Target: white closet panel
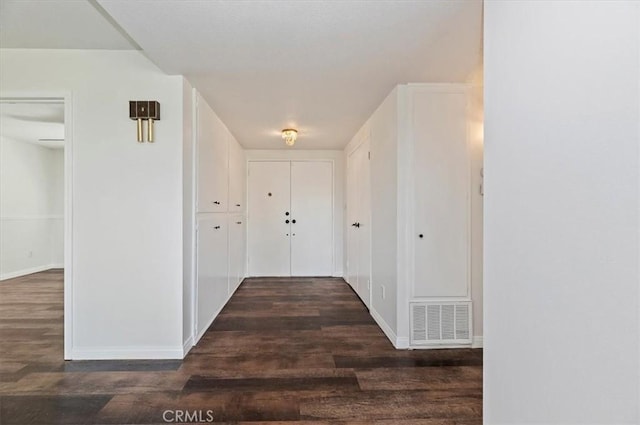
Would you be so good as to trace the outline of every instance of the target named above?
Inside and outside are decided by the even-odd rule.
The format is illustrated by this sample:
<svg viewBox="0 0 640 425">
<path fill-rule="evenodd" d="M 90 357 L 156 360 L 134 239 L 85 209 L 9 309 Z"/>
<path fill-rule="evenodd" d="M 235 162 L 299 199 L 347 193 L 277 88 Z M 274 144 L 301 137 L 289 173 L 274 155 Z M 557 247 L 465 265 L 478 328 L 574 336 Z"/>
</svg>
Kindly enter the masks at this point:
<svg viewBox="0 0 640 425">
<path fill-rule="evenodd" d="M 290 265 L 290 223 L 286 222 L 291 220 L 290 199 L 290 162 L 286 161 L 278 162 L 249 162 L 249 201 L 248 232 L 249 242 L 248 251 L 250 276 L 289 276 L 291 272 Z"/>
<path fill-rule="evenodd" d="M 229 215 L 228 227 L 229 229 L 229 294 L 233 293 L 237 288 L 244 277 L 244 272 L 245 260 L 244 256 L 245 234 L 245 217 L 241 214 Z"/>
<path fill-rule="evenodd" d="M 369 142 L 368 137 L 348 156 L 348 165 L 347 212 L 348 220 L 347 224 L 348 256 L 348 281 L 367 307 L 370 307 L 371 296 L 370 279 L 370 234 L 371 230 L 370 209 L 370 185 Z"/>
<path fill-rule="evenodd" d="M 197 212 L 223 212 L 227 211 L 229 177 L 228 172 L 228 140 L 229 136 L 228 131 L 224 124 L 198 93 L 197 98 L 196 129 L 197 153 Z"/>
<path fill-rule="evenodd" d="M 245 198 L 246 176 L 246 162 L 244 152 L 242 148 L 231 134 L 228 134 L 229 144 L 229 212 L 240 212 L 245 210 Z"/>
<path fill-rule="evenodd" d="M 210 214 L 198 218 L 197 239 L 197 286 L 196 290 L 197 308 L 197 322 L 196 327 L 198 336 L 202 334 L 226 301 L 228 297 L 228 245 L 227 222 L 225 214 Z"/>
<path fill-rule="evenodd" d="M 413 297 L 469 297 L 469 291 L 469 194 L 469 149 L 467 145 L 466 126 L 467 97 L 465 93 L 433 93 L 417 90 L 411 92 L 411 131 L 414 136 L 414 148 L 413 153 L 415 180 L 414 205 L 415 248 Z"/>
<path fill-rule="evenodd" d="M 293 161 L 291 167 L 291 276 L 332 276 L 333 266 L 333 163 L 326 161 Z"/>
</svg>

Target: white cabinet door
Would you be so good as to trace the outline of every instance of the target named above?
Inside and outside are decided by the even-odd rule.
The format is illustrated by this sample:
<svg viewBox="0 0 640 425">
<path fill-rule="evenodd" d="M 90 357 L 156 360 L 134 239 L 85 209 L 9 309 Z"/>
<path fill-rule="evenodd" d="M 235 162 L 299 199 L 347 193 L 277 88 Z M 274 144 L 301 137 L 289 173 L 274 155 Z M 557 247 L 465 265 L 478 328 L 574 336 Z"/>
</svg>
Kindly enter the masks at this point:
<svg viewBox="0 0 640 425">
<path fill-rule="evenodd" d="M 290 200 L 291 196 L 290 169 L 290 162 L 286 161 L 278 162 L 249 162 L 248 229 L 248 259 L 250 276 L 291 276 L 290 259 L 290 237 L 291 219 Z"/>
<path fill-rule="evenodd" d="M 370 307 L 370 239 L 371 225 L 370 215 L 369 150 L 369 143 L 368 138 L 348 156 L 347 218 L 348 272 L 349 283 L 358 294 L 367 307 Z"/>
<path fill-rule="evenodd" d="M 228 190 L 228 131 L 222 122 L 198 93 L 197 100 L 196 127 L 197 159 L 198 163 L 197 190 L 198 197 L 197 202 L 197 212 L 227 212 Z"/>
<path fill-rule="evenodd" d="M 291 276 L 331 276 L 333 269 L 333 164 L 328 161 L 293 161 L 291 167 Z"/>
<path fill-rule="evenodd" d="M 417 90 L 412 92 L 410 112 L 421 119 L 412 119 L 411 131 L 414 136 L 414 150 L 413 154 L 415 179 L 414 208 L 414 274 L 413 297 L 468 297 L 469 289 L 469 163 L 466 128 L 467 96 L 463 93 L 434 92 Z"/>
<path fill-rule="evenodd" d="M 228 296 L 228 270 L 227 221 L 224 214 L 211 214 L 198 219 L 197 236 L 197 283 L 196 287 L 197 293 L 197 323 L 196 328 L 199 336 L 203 333 L 213 320 L 214 316 L 222 307 Z"/>
<path fill-rule="evenodd" d="M 360 162 L 358 153 L 360 149 L 357 149 L 348 156 L 347 165 L 347 261 L 347 281 L 354 290 L 357 291 L 358 279 L 359 245 L 358 228 L 356 227 L 359 217 L 360 205 L 359 193 L 360 179 Z"/>
<path fill-rule="evenodd" d="M 246 162 L 243 149 L 242 148 L 231 134 L 229 134 L 229 211 L 234 212 L 240 212 L 245 210 L 246 167 Z"/>
<path fill-rule="evenodd" d="M 371 213 L 370 200 L 370 172 L 369 149 L 369 143 L 368 139 L 358 148 L 359 171 L 358 178 L 358 213 L 356 230 L 358 239 L 358 281 L 357 292 L 360 297 L 366 306 L 370 308 L 371 291 L 370 284 L 370 255 L 371 221 L 370 217 Z"/>
<path fill-rule="evenodd" d="M 236 290 L 244 276 L 244 261 L 245 257 L 244 252 L 244 248 L 245 244 L 244 239 L 244 232 L 245 221 L 243 216 L 239 214 L 229 215 L 228 227 L 229 225 L 229 289 L 230 293 Z"/>
</svg>

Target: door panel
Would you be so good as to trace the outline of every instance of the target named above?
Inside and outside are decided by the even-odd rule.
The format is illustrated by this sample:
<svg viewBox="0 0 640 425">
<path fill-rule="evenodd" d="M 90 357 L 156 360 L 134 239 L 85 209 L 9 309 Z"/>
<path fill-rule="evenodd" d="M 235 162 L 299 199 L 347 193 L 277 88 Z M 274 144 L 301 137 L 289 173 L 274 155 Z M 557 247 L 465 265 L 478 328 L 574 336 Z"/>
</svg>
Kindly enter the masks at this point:
<svg viewBox="0 0 640 425">
<path fill-rule="evenodd" d="M 223 214 L 212 214 L 212 216 L 198 219 L 197 248 L 197 330 L 199 336 L 210 323 L 216 313 L 227 299 L 228 292 L 227 251 L 227 223 Z"/>
<path fill-rule="evenodd" d="M 249 162 L 249 220 L 248 230 L 249 276 L 290 276 L 290 224 L 286 224 L 286 220 L 290 220 L 292 215 L 286 216 L 285 212 L 291 212 L 290 207 L 290 164 L 287 160 L 282 162 Z"/>
<path fill-rule="evenodd" d="M 229 212 L 239 212 L 244 211 L 245 195 L 246 163 L 242 148 L 231 134 L 228 135 L 229 141 Z"/>
<path fill-rule="evenodd" d="M 371 230 L 370 209 L 370 164 L 368 155 L 369 151 L 369 142 L 367 139 L 358 149 L 358 217 L 357 221 L 360 225 L 356 228 L 358 240 L 358 281 L 357 292 L 360 297 L 366 306 L 370 309 L 370 300 L 371 296 L 370 283 L 370 234 Z"/>
<path fill-rule="evenodd" d="M 466 95 L 414 96 L 413 101 L 413 116 L 422 118 L 412 120 L 413 129 L 412 133 L 416 135 L 414 153 L 415 191 L 414 195 L 415 203 L 414 219 L 415 233 L 414 283 L 413 295 L 434 297 L 443 296 L 468 296 L 469 237 L 468 233 L 469 213 L 469 165 L 466 132 Z"/>
<path fill-rule="evenodd" d="M 198 169 L 197 212 L 223 212 L 227 210 L 228 187 L 228 131 L 222 122 L 199 94 L 198 94 L 196 117 L 197 127 L 196 132 Z"/>
<path fill-rule="evenodd" d="M 359 258 L 358 251 L 359 238 L 358 237 L 358 229 L 353 225 L 358 221 L 360 200 L 359 195 L 360 178 L 359 175 L 360 162 L 357 149 L 348 156 L 347 175 L 347 260 L 347 281 L 353 289 L 357 291 L 358 265 Z"/>
<path fill-rule="evenodd" d="M 229 215 L 228 225 L 229 227 L 229 291 L 232 292 L 236 290 L 242 279 L 244 264 L 244 218 L 241 214 Z"/>
<path fill-rule="evenodd" d="M 291 230 L 291 276 L 331 276 L 333 269 L 333 166 L 331 162 L 315 161 L 293 161 L 291 165 L 291 214 L 292 219 Z"/>
</svg>

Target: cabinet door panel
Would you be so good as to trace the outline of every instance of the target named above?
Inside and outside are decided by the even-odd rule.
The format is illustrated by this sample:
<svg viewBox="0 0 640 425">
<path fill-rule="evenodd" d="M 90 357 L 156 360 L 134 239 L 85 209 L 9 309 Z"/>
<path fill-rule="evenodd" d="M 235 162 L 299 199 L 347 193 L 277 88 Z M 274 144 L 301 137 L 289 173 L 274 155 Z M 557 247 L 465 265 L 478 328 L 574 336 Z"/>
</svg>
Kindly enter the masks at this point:
<svg viewBox="0 0 640 425">
<path fill-rule="evenodd" d="M 249 276 L 289 276 L 291 272 L 290 265 L 290 224 L 285 223 L 291 220 L 290 209 L 290 165 L 289 161 L 275 162 L 249 162 L 249 203 L 248 234 Z"/>
<path fill-rule="evenodd" d="M 227 212 L 228 192 L 228 131 L 222 122 L 199 94 L 197 104 L 196 129 L 198 178 L 197 179 L 198 194 L 197 207 L 198 212 Z"/>
<path fill-rule="evenodd" d="M 412 109 L 413 117 L 412 132 L 414 136 L 414 168 L 415 176 L 414 211 L 415 247 L 413 296 L 418 297 L 468 297 L 469 277 L 469 163 L 466 130 L 466 98 L 465 94 L 439 93 L 419 93 L 413 94 Z"/>
<path fill-rule="evenodd" d="M 227 233 L 227 227 L 226 218 L 222 214 L 211 217 L 201 218 L 198 221 L 197 244 L 197 326 L 198 334 L 202 333 L 211 322 L 215 315 L 222 307 L 228 296 L 228 273 L 227 264 L 228 260 Z"/>
<path fill-rule="evenodd" d="M 245 210 L 246 164 L 243 149 L 237 142 L 233 136 L 229 135 L 229 211 L 236 212 L 240 212 Z"/>
<path fill-rule="evenodd" d="M 333 163 L 324 161 L 293 161 L 291 165 L 291 276 L 331 276 L 333 271 Z"/>
<path fill-rule="evenodd" d="M 367 139 L 358 149 L 359 174 L 358 175 L 358 227 L 356 227 L 358 240 L 358 280 L 357 292 L 360 297 L 366 306 L 370 308 L 370 234 L 371 230 L 370 209 L 370 167 L 368 155 L 369 149 L 369 143 Z"/>
<path fill-rule="evenodd" d="M 244 253 L 244 217 L 241 215 L 229 215 L 229 288 L 230 292 L 235 291 L 242 280 L 243 276 L 245 254 Z"/>
<path fill-rule="evenodd" d="M 357 149 L 349 155 L 347 165 L 347 262 L 347 281 L 353 289 L 357 291 L 358 278 L 359 244 L 358 229 L 355 225 L 360 214 L 360 198 L 359 194 L 360 180 L 360 169 L 359 150 Z"/>
</svg>

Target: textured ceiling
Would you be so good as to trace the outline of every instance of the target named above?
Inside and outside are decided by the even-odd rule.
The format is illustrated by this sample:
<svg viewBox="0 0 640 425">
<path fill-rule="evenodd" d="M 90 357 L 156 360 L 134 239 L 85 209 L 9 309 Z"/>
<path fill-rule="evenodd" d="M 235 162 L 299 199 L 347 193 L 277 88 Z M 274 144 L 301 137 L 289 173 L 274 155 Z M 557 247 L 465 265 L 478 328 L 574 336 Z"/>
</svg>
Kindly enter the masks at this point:
<svg viewBox="0 0 640 425">
<path fill-rule="evenodd" d="M 319 149 L 342 148 L 395 84 L 411 82 L 464 82 L 480 65 L 482 3 L 478 0 L 409 1 L 286 1 L 98 0 L 100 4 L 141 47 L 149 58 L 168 74 L 184 74 L 196 86 L 242 144 L 248 148 L 283 148 L 279 130 L 286 127 L 297 127 L 300 132 L 296 149 Z"/>
<path fill-rule="evenodd" d="M 136 48 L 118 26 L 113 24 L 108 15 L 94 2 L 83 0 L 0 0 L 0 47 L 5 48 L 79 49 L 101 49 L 124 50 Z"/>
<path fill-rule="evenodd" d="M 0 104 L 0 136 L 18 141 L 36 144 L 46 147 L 55 149 L 64 147 L 64 103 L 37 103 L 21 102 L 15 103 L 2 101 Z"/>
</svg>

